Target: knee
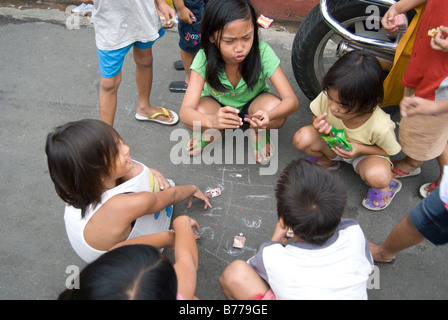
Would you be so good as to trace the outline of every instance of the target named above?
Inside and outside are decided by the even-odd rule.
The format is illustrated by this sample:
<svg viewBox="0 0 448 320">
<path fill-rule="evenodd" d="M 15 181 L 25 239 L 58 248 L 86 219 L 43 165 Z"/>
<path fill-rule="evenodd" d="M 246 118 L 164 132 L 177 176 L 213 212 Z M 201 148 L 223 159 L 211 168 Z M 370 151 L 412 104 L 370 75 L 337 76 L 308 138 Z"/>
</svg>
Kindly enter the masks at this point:
<svg viewBox="0 0 448 320">
<path fill-rule="evenodd" d="M 293 144 L 295 148 L 301 151 L 305 150 L 311 145 L 312 141 L 312 137 L 311 128 L 308 126 L 300 129 L 294 134 L 293 139 Z"/>
<path fill-rule="evenodd" d="M 366 171 L 364 179 L 366 183 L 370 186 L 374 188 L 380 189 L 388 187 L 392 180 L 392 173 L 389 166 L 376 166 L 376 167 L 372 167 L 368 170 Z"/>
<path fill-rule="evenodd" d="M 121 82 L 121 78 L 120 74 L 116 76 L 111 78 L 103 78 L 102 76 L 100 83 L 100 89 L 104 91 L 109 92 L 116 91 L 118 88 Z"/>
<path fill-rule="evenodd" d="M 134 55 L 134 60 L 138 68 L 152 68 L 153 64 L 153 58 L 152 54 L 148 54 L 144 55 L 137 55 L 139 56 Z"/>
<path fill-rule="evenodd" d="M 223 291 L 229 291 L 233 288 L 237 287 L 244 281 L 245 277 L 245 271 L 248 266 L 247 262 L 242 260 L 235 260 L 226 267 L 221 276 L 219 282 L 221 287 Z"/>
</svg>

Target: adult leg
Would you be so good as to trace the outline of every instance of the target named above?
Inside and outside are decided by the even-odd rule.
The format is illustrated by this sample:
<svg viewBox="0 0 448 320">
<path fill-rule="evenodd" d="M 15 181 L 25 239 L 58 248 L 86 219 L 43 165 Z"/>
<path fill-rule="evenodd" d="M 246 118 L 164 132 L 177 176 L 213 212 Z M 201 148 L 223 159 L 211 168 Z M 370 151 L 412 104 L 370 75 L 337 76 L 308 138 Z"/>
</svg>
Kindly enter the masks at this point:
<svg viewBox="0 0 448 320">
<path fill-rule="evenodd" d="M 266 282 L 252 269 L 248 263 L 242 260 L 236 260 L 229 265 L 222 274 L 220 280 L 220 285 L 224 295 L 228 300 L 248 300 L 252 299 L 259 294 L 265 294 L 270 288 Z"/>
<path fill-rule="evenodd" d="M 394 228 L 386 239 L 383 245 L 376 245 L 372 243 L 369 243 L 370 248 L 374 261 L 381 262 L 389 262 L 395 257 L 397 253 L 403 250 L 418 244 L 425 239 L 423 235 L 418 231 L 410 219 L 409 215 L 406 215 Z"/>
<path fill-rule="evenodd" d="M 115 77 L 109 78 L 101 77 L 100 82 L 99 94 L 99 98 L 100 114 L 101 120 L 113 126 L 116 109 L 117 103 L 117 98 L 118 88 L 121 82 L 122 76 L 121 70 Z"/>
<path fill-rule="evenodd" d="M 161 111 L 161 110 L 150 105 L 150 96 L 152 87 L 153 77 L 153 61 L 152 48 L 142 49 L 138 48 L 134 45 L 133 50 L 134 56 L 134 60 L 136 64 L 136 81 L 138 93 L 137 113 L 142 116 L 150 116 Z M 166 122 L 170 122 L 173 118 L 170 111 L 170 117 L 163 115 L 158 115 L 156 119 Z"/>
</svg>

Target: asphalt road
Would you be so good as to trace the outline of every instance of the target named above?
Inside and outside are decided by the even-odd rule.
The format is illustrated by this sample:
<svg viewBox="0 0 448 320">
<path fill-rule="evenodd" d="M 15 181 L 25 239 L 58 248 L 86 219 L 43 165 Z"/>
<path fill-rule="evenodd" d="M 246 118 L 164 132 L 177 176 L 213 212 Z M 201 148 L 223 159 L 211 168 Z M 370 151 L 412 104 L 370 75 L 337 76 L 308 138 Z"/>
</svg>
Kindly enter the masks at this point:
<svg viewBox="0 0 448 320">
<path fill-rule="evenodd" d="M 67 16 L 63 11 L 45 9 L 19 10 L 12 8 L 0 8 L 0 105 L 1 187 L 0 196 L 2 211 L 0 218 L 0 299 L 46 300 L 55 298 L 64 289 L 66 279 L 71 275 L 70 266 L 80 269 L 86 265 L 73 251 L 67 239 L 62 218 L 64 205 L 56 194 L 48 173 L 44 149 L 45 136 L 55 127 L 66 122 L 86 118 L 99 118 L 98 97 L 99 76 L 93 28 L 82 20 L 80 29 L 68 29 L 65 24 Z M 131 52 L 127 57 L 123 69 L 123 80 L 120 88 L 115 127 L 130 146 L 133 158 L 159 170 L 178 184 L 195 183 L 202 189 L 222 187 L 222 196 L 212 199 L 213 209 L 204 211 L 198 202 L 188 210 L 184 202 L 175 207 L 174 215 L 189 214 L 200 223 L 202 240 L 198 242 L 200 264 L 198 274 L 197 296 L 201 299 L 224 300 L 218 281 L 221 272 L 234 259 L 249 259 L 264 241 L 269 240 L 276 222 L 276 203 L 274 195 L 274 186 L 282 169 L 293 159 L 304 156 L 291 145 L 292 137 L 297 129 L 310 123 L 309 101 L 295 83 L 290 63 L 293 33 L 261 29 L 261 38 L 270 44 L 281 59 L 281 65 L 299 99 L 300 109 L 289 118 L 279 133 L 278 150 L 278 169 L 274 174 L 260 175 L 260 166 L 248 163 L 206 164 L 176 164 L 170 161 L 170 151 L 179 142 L 170 139 L 174 131 L 186 129 L 180 123 L 174 127 L 138 122 L 134 119 L 137 97 L 134 76 L 134 65 Z M 447 299 L 448 295 L 447 246 L 437 247 L 426 241 L 399 254 L 394 265 L 378 265 L 378 284 L 367 293 L 372 300 Z M 403 180 L 403 188 L 386 210 L 372 213 L 361 206 L 361 201 L 368 189 L 349 165 L 343 165 L 337 172 L 346 182 L 349 198 L 345 217 L 357 220 L 371 242 L 382 243 L 392 228 L 420 199 L 417 191 L 419 186 L 436 178 L 439 172 L 435 160 L 423 164 L 421 175 Z M 183 73 L 173 69 L 173 62 L 180 58 L 177 42 L 178 34 L 174 28 L 154 45 L 154 80 L 151 100 L 154 105 L 163 105 L 178 111 L 182 100 L 182 95 L 168 91 L 169 82 L 183 79 Z M 247 237 L 244 249 L 232 248 L 233 237 L 241 232 Z"/>
</svg>

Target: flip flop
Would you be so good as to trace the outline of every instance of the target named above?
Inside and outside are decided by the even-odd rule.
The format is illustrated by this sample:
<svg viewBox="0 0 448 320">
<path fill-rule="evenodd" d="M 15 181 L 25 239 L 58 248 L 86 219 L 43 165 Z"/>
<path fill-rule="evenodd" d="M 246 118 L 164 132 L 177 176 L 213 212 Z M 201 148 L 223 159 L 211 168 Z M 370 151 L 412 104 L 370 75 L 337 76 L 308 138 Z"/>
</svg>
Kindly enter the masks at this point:
<svg viewBox="0 0 448 320">
<path fill-rule="evenodd" d="M 176 70 L 184 70 L 184 66 L 182 60 L 178 60 L 174 62 L 173 65 Z"/>
<path fill-rule="evenodd" d="M 436 183 L 437 185 L 437 181 L 435 181 L 431 183 L 426 183 L 422 185 L 419 189 L 419 193 L 422 198 L 426 198 L 433 190 L 437 188 Z M 427 191 L 426 189 L 429 187 L 429 188 Z"/>
<path fill-rule="evenodd" d="M 162 111 L 163 112 L 157 112 L 150 116 L 144 116 L 140 115 L 137 113 L 135 114 L 135 118 L 140 121 L 150 121 L 166 125 L 174 125 L 179 121 L 179 117 L 176 112 L 172 111 L 173 110 L 168 111 L 166 108 L 162 107 L 156 107 Z M 171 122 L 162 121 L 155 118 L 160 115 L 163 115 L 169 118 L 172 117 L 173 118 Z M 171 116 L 170 115 L 171 112 Z"/>
<path fill-rule="evenodd" d="M 379 189 L 370 188 L 366 196 L 362 201 L 362 205 L 366 208 L 373 211 L 377 211 L 382 210 L 388 207 L 397 193 L 401 190 L 402 184 L 399 180 L 393 179 L 389 186 L 392 191 L 386 192 Z M 390 200 L 387 204 L 384 200 L 385 197 L 390 197 Z M 372 201 L 378 201 L 380 205 L 376 206 Z"/>
<path fill-rule="evenodd" d="M 169 84 L 169 89 L 171 92 L 175 92 L 182 93 L 186 92 L 187 88 L 187 83 L 186 85 L 185 81 L 174 81 Z"/>
<path fill-rule="evenodd" d="M 252 147 L 257 153 L 257 154 L 261 160 L 260 162 L 256 161 L 259 163 L 263 165 L 268 164 L 269 162 L 273 157 L 275 153 L 275 147 L 274 145 L 270 140 L 269 132 L 265 131 L 265 135 L 262 137 L 258 137 L 258 141 L 256 142 L 250 139 L 249 138 Z M 270 156 L 266 158 L 263 157 L 263 150 L 268 143 L 270 144 L 271 150 Z"/>
<path fill-rule="evenodd" d="M 399 178 L 410 177 L 418 175 L 421 173 L 421 168 L 419 167 L 412 171 L 407 173 L 395 168 L 393 168 L 391 169 L 393 173 L 397 174 L 400 177 L 396 177 Z M 392 161 L 392 165 L 393 164 L 397 161 Z"/>
<path fill-rule="evenodd" d="M 204 134 L 200 132 L 194 132 L 194 133 L 190 135 L 190 137 L 187 141 L 184 149 L 186 153 L 192 157 L 198 154 L 202 153 L 205 147 L 212 143 L 214 141 L 209 142 L 204 140 Z M 193 145 L 193 148 L 189 150 L 187 146 L 191 143 L 190 142 L 192 138 L 199 136 L 201 137 L 195 141 L 197 142 Z M 196 149 L 202 149 L 201 151 L 195 154 L 190 154 L 191 151 Z"/>
</svg>

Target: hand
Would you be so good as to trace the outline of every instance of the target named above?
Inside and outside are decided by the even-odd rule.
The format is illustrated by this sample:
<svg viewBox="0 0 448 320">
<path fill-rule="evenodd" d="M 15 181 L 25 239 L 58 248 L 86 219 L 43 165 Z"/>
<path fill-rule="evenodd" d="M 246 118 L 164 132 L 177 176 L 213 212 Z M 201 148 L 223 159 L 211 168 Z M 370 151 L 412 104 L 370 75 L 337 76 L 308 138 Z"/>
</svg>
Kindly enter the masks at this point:
<svg viewBox="0 0 448 320">
<path fill-rule="evenodd" d="M 171 185 L 164 176 L 163 174 L 156 170 L 151 168 L 150 170 L 151 172 L 154 176 L 158 184 L 160 191 L 162 191 L 170 188 L 171 186 Z"/>
<path fill-rule="evenodd" d="M 165 1 L 166 0 L 156 0 L 155 3 L 157 7 L 157 8 L 165 18 L 165 25 L 168 27 L 172 27 L 174 24 L 172 20 L 173 19 L 175 18 L 176 14 L 175 10 L 168 5 Z"/>
<path fill-rule="evenodd" d="M 439 32 L 436 36 L 431 38 L 431 42 L 430 42 L 432 49 L 448 53 L 448 36 L 447 38 L 448 32 L 448 27 L 442 26 L 439 27 L 442 32 Z"/>
<path fill-rule="evenodd" d="M 398 26 L 397 28 L 394 23 L 393 24 L 396 15 L 401 14 L 401 13 L 396 10 L 394 6 L 391 6 L 384 16 L 381 22 L 384 28 L 388 34 L 394 34 L 399 32 Z"/>
<path fill-rule="evenodd" d="M 193 194 L 193 195 L 189 197 L 188 202 L 187 208 L 189 208 L 192 206 L 192 202 L 194 198 L 196 198 L 204 201 L 205 205 L 204 204 L 204 209 L 207 209 L 207 207 L 213 208 L 212 207 L 207 196 L 200 190 L 195 186 L 196 190 Z"/>
<path fill-rule="evenodd" d="M 327 113 L 326 112 L 321 115 L 317 117 L 316 118 L 313 122 L 313 126 L 320 134 L 329 135 L 331 131 L 332 127 L 332 126 L 327 123 L 326 118 L 327 117 Z"/>
<path fill-rule="evenodd" d="M 175 233 L 177 228 L 185 228 L 189 226 L 198 232 L 200 231 L 200 227 L 197 221 L 190 217 L 185 215 L 184 215 L 177 217 L 173 222 L 173 228 Z M 195 239 L 195 240 L 199 240 L 202 238 L 198 235 L 194 233 Z"/>
<path fill-rule="evenodd" d="M 273 241 L 277 241 L 281 242 L 282 245 L 284 245 L 287 243 L 288 239 L 286 237 L 286 233 L 287 235 L 288 228 L 282 228 L 279 222 L 277 222 L 274 232 L 271 239 Z"/>
<path fill-rule="evenodd" d="M 400 112 L 403 117 L 411 117 L 415 115 L 433 115 L 435 116 L 441 114 L 442 112 L 439 107 L 437 102 L 429 100 L 413 96 L 415 97 L 404 97 L 400 103 Z"/>
<path fill-rule="evenodd" d="M 213 121 L 212 119 L 213 127 L 214 128 L 219 130 L 226 129 L 236 129 L 240 127 L 243 123 L 241 119 L 238 114 L 239 114 L 239 110 L 235 108 L 228 106 L 224 106 L 226 107 L 221 107 L 216 115 L 213 115 Z"/>
<path fill-rule="evenodd" d="M 195 17 L 193 13 L 186 7 L 182 7 L 184 8 L 178 10 L 178 19 L 184 23 L 188 24 L 192 24 L 195 19 Z"/>
<path fill-rule="evenodd" d="M 354 143 L 350 143 L 352 146 L 352 151 L 343 149 L 338 147 L 336 147 L 332 148 L 332 151 L 337 155 L 345 159 L 351 159 L 360 154 L 359 148 L 359 144 Z"/>
<path fill-rule="evenodd" d="M 258 115 L 261 117 L 259 118 L 251 118 L 253 119 L 248 118 L 244 118 L 244 121 L 249 123 L 251 128 L 257 130 L 262 129 L 266 129 L 269 124 L 269 116 L 267 112 L 263 110 L 259 110 L 255 112 L 254 115 Z"/>
</svg>

